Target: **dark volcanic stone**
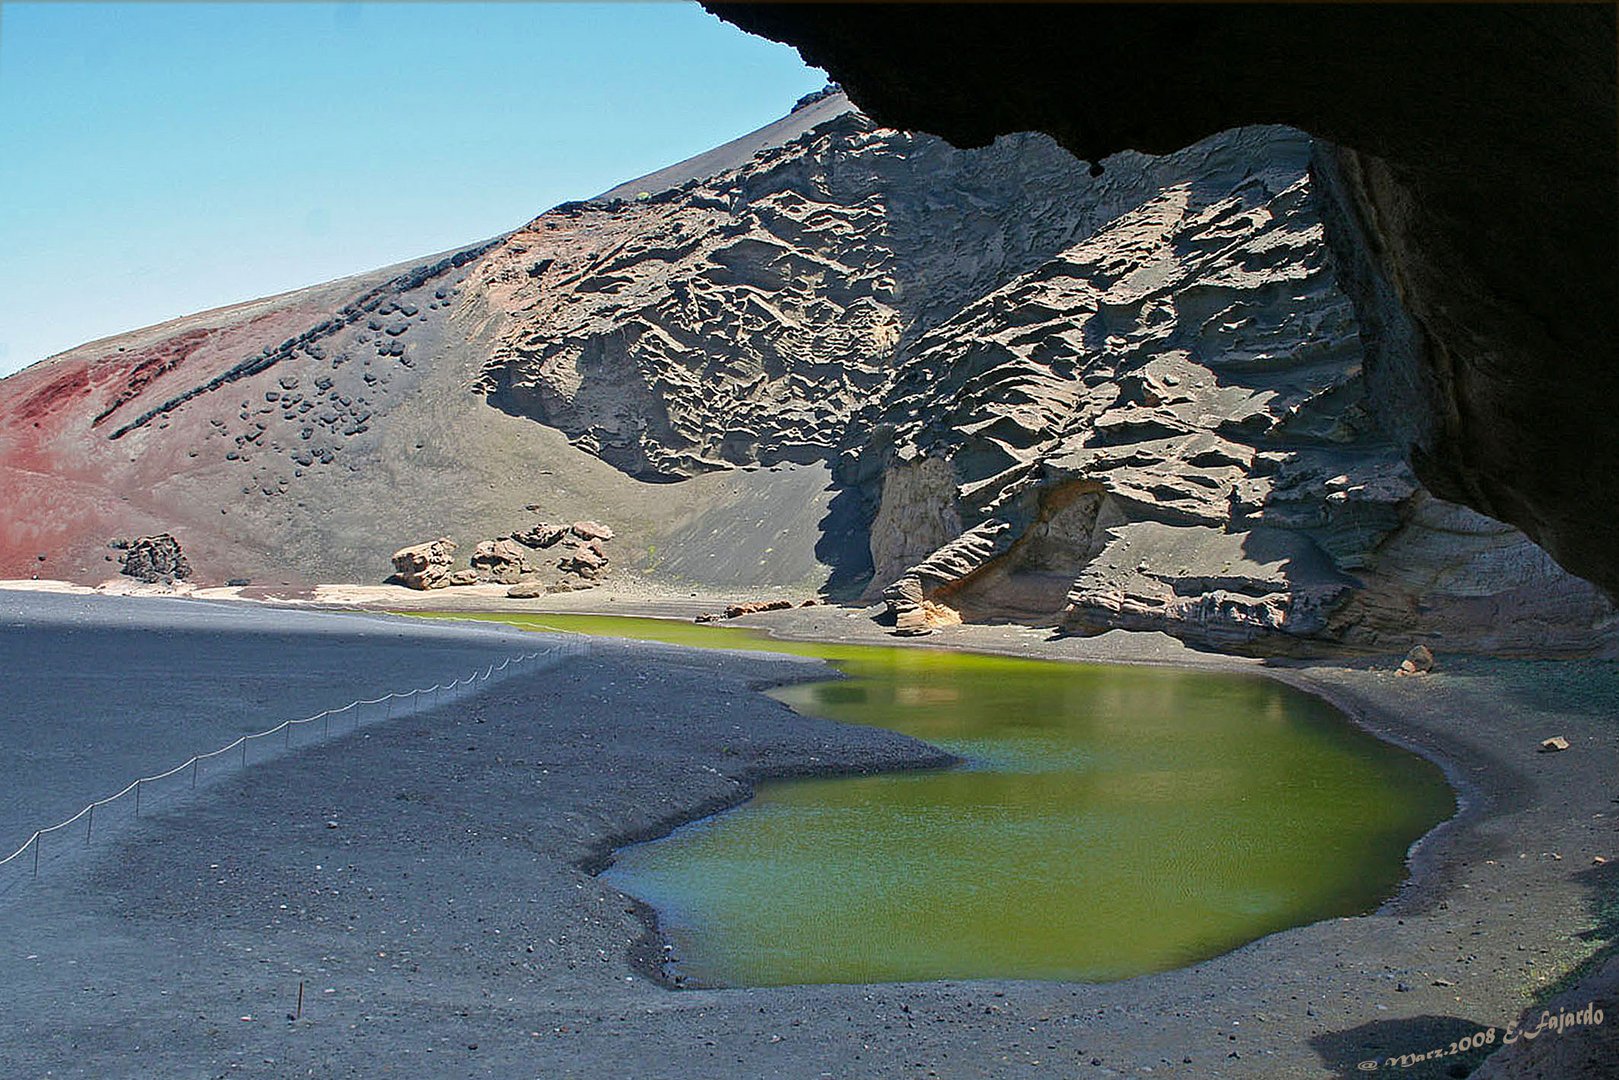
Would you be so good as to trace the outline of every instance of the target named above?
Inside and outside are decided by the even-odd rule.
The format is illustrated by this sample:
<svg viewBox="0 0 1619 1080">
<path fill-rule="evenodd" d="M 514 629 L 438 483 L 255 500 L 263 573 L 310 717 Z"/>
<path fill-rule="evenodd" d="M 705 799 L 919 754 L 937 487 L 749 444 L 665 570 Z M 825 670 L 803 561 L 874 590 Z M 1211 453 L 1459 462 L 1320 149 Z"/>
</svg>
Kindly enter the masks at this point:
<svg viewBox="0 0 1619 1080">
<path fill-rule="evenodd" d="M 128 543 L 122 558 L 122 573 L 144 582 L 169 584 L 188 578 L 192 571 L 176 538 L 167 533 L 139 537 Z"/>
</svg>

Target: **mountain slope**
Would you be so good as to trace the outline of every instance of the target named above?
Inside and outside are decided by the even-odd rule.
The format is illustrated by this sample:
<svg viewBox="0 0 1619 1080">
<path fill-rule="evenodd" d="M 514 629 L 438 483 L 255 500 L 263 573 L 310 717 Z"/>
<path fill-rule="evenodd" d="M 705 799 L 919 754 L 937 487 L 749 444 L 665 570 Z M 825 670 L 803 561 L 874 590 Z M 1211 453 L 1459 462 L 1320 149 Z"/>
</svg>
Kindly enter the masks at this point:
<svg viewBox="0 0 1619 1080">
<path fill-rule="evenodd" d="M 447 533 L 469 546 L 546 519 L 600 518 L 619 531 L 617 564 L 667 587 L 776 585 L 925 595 L 977 618 L 1014 618 L 1089 632 L 1116 626 L 1160 629 L 1220 647 L 1270 651 L 1335 644 L 1382 647 L 1428 638 L 1451 648 L 1581 652 L 1602 645 L 1613 610 L 1514 531 L 1431 498 L 1412 479 L 1395 444 L 1365 417 L 1359 333 L 1322 239 L 1306 137 L 1284 129 L 1241 129 L 1162 158 L 1118 154 L 1096 178 L 1044 136 L 1012 136 L 975 151 L 875 126 L 834 93 L 745 138 L 582 203 L 563 204 L 504 237 L 440 256 L 91 343 L 0 381 L 0 574 L 98 580 L 112 573 L 107 540 L 148 530 L 178 534 L 201 579 L 378 580 L 394 547 Z"/>
</svg>

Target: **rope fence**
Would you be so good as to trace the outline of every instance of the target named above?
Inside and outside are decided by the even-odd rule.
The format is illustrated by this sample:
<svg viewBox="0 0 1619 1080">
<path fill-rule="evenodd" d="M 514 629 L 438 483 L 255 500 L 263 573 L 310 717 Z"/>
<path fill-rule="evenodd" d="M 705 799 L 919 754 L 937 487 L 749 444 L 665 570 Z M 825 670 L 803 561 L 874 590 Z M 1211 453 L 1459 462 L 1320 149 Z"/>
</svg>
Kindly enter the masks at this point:
<svg viewBox="0 0 1619 1080">
<path fill-rule="evenodd" d="M 579 640 L 571 640 L 534 652 L 513 656 L 451 682 L 364 699 L 242 736 L 212 751 L 200 753 L 163 772 L 133 780 L 115 794 L 93 801 L 65 821 L 37 830 L 23 845 L 0 861 L 0 894 L 22 881 L 38 879 L 41 865 L 60 855 L 83 848 L 115 826 L 132 822 L 161 802 L 186 795 L 213 780 L 244 771 L 248 766 L 294 750 L 319 744 L 367 725 L 438 708 L 468 696 L 474 689 L 540 660 L 539 668 L 549 666 L 588 648 Z"/>
</svg>

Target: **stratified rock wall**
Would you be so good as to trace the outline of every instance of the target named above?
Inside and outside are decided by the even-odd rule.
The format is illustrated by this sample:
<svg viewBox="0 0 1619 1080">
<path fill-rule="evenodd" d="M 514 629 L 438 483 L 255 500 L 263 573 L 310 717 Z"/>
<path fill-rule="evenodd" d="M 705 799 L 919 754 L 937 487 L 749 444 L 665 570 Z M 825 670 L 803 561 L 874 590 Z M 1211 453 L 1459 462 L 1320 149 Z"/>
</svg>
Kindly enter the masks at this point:
<svg viewBox="0 0 1619 1080">
<path fill-rule="evenodd" d="M 561 206 L 515 233 L 484 259 L 474 277 L 496 320 L 484 384 L 499 406 L 561 428 L 576 442 L 635 476 L 671 479 L 734 465 L 824 459 L 844 442 L 851 417 L 880 396 L 917 337 L 1152 195 L 1159 167 L 1155 159 L 1136 157 L 1129 178 L 1089 179 L 1084 168 L 1043 135 L 1009 136 L 982 150 L 961 152 L 934 138 L 875 128 L 837 95 L 843 110 L 785 145 L 764 149 L 738 169 L 638 198 Z"/>
<path fill-rule="evenodd" d="M 1165 154 L 1242 124 L 1287 124 L 1335 144 L 1341 209 L 1329 231 L 1387 279 L 1384 295 L 1362 292 L 1357 275 L 1350 293 L 1369 312 L 1395 297 L 1417 335 L 1367 355 L 1376 372 L 1372 408 L 1410 441 L 1400 447 L 1430 490 L 1526 530 L 1566 567 L 1619 597 L 1619 548 L 1611 534 L 1619 445 L 1612 435 L 1612 407 L 1619 394 L 1619 181 L 1616 10 L 1612 4 L 843 4 L 706 3 L 706 7 L 747 30 L 794 45 L 880 123 L 944 136 L 960 147 L 982 146 L 1001 132 L 1044 131 L 1084 160 L 1096 161 L 1123 149 Z"/>
<path fill-rule="evenodd" d="M 1596 647 L 1614 614 L 1592 587 L 1566 574 L 1519 532 L 1423 492 L 1404 460 L 1401 444 L 1370 417 L 1362 334 L 1324 238 L 1307 137 L 1282 129 L 1243 129 L 1160 159 L 1110 158 L 1104 177 L 1145 177 L 1140 162 L 1152 159 L 1157 193 L 1026 274 L 1022 274 L 911 341 L 888 391 L 851 426 L 843 475 L 875 487 L 873 596 L 907 579 L 971 617 L 1048 621 L 1083 633 L 1118 628 L 1161 630 L 1225 650 L 1282 651 L 1326 642 L 1385 648 L 1423 637 L 1503 651 L 1577 651 Z"/>
<path fill-rule="evenodd" d="M 781 586 L 887 598 L 900 630 L 922 633 L 956 619 L 1012 619 L 1085 631 L 1155 629 L 1221 648 L 1268 652 L 1346 646 L 1578 653 L 1599 646 L 1613 609 L 1514 530 L 1433 497 L 1413 476 L 1404 451 L 1420 433 L 1380 419 L 1391 401 L 1431 393 L 1367 362 L 1417 347 L 1385 266 L 1353 243 L 1327 247 L 1324 222 L 1356 219 L 1339 154 L 1286 127 L 1239 128 L 1162 157 L 1115 154 L 1097 177 L 1045 135 L 1008 135 L 973 151 L 877 126 L 834 91 L 745 137 L 589 200 L 560 206 L 502 238 L 420 261 L 87 344 L 0 383 L 0 571 L 93 580 L 111 571 L 108 538 L 182 528 L 196 580 L 375 578 L 401 539 L 441 536 L 468 547 L 472 569 L 424 551 L 396 569 L 422 587 L 497 580 L 529 591 L 603 580 L 609 561 L 591 514 L 614 522 L 613 579 L 639 574 L 669 584 Z M 564 551 L 546 525 L 509 533 L 520 507 L 574 524 Z"/>
<path fill-rule="evenodd" d="M 656 192 L 558 208 L 506 239 L 475 271 L 493 344 L 483 384 L 501 407 L 542 420 L 632 475 L 665 480 L 743 464 L 827 459 L 870 518 L 871 596 L 916 609 L 912 593 L 978 617 L 1056 622 L 1072 630 L 1157 629 L 1218 648 L 1273 651 L 1332 644 L 1401 648 L 1415 637 L 1508 651 L 1581 651 L 1595 647 L 1612 619 L 1611 607 L 1517 532 L 1424 493 L 1403 457 L 1412 433 L 1373 420 L 1363 362 L 1368 350 L 1409 349 L 1415 333 L 1394 297 L 1359 321 L 1344 282 L 1366 294 L 1385 282 L 1377 267 L 1328 250 L 1322 217 L 1342 213 L 1334 152 L 1287 128 L 1242 128 L 1163 157 L 1116 154 L 1096 179 L 1042 136 L 1006 136 L 979 150 L 954 151 L 936 139 L 875 128 L 860 114 L 820 103 L 816 122 L 732 170 Z M 1379 397 L 1418 397 L 1418 388 L 1382 388 Z"/>
</svg>

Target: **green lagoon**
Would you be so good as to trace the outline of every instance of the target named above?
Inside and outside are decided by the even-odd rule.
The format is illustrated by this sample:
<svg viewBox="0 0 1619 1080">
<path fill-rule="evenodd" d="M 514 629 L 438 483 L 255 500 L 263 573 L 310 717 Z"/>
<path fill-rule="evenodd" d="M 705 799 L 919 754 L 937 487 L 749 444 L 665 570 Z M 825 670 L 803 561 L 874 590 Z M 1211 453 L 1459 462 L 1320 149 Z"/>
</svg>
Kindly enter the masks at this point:
<svg viewBox="0 0 1619 1080">
<path fill-rule="evenodd" d="M 1262 677 L 1020 659 L 940 650 L 779 642 L 746 630 L 622 616 L 480 615 L 521 626 L 724 648 L 767 650 L 826 658 L 849 678 L 781 688 L 772 695 L 803 713 L 901 731 L 949 750 L 967 763 L 947 770 L 763 783 L 745 806 L 679 828 L 666 838 L 623 849 L 602 878 L 653 906 L 689 983 L 727 986 L 981 978 L 1116 980 L 1192 964 L 1284 928 L 1371 911 L 1398 889 L 1409 845 L 1455 811 L 1454 795 L 1435 765 L 1361 732 L 1327 703 Z"/>
</svg>

